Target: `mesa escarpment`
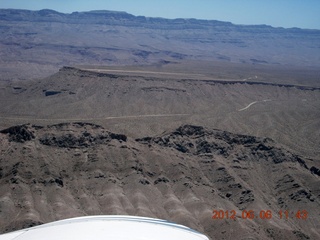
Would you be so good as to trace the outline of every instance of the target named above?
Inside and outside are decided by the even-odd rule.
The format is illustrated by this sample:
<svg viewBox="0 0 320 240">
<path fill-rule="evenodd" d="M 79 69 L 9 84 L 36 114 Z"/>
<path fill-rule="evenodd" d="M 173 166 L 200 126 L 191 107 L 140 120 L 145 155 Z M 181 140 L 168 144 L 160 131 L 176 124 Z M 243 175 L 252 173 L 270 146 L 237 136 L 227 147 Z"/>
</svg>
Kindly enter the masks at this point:
<svg viewBox="0 0 320 240">
<path fill-rule="evenodd" d="M 319 157 L 319 141 L 318 134 L 319 117 L 320 91 L 318 87 L 251 80 L 232 80 L 198 79 L 192 75 L 189 80 L 185 75 L 151 75 L 142 71 L 131 74 L 131 72 L 105 72 L 99 69 L 85 70 L 77 68 L 65 67 L 55 74 L 47 78 L 41 80 L 7 83 L 0 90 L 0 107 L 1 111 L 0 124 L 4 128 L 28 122 L 37 125 L 59 123 L 65 121 L 89 121 L 129 135 L 137 138 L 154 135 L 180 126 L 184 124 L 193 124 L 213 128 L 217 128 L 237 133 L 271 138 L 288 147 L 298 154 L 315 159 Z"/>
<path fill-rule="evenodd" d="M 221 239 L 230 227 L 237 230 L 234 234 L 258 236 L 262 239 L 269 239 L 271 231 L 275 236 L 288 236 L 292 239 L 299 239 L 296 228 L 301 229 L 299 233 L 309 237 L 319 236 L 317 232 L 308 230 L 318 224 L 315 211 L 320 205 L 320 193 L 317 187 L 318 177 L 311 169 L 303 157 L 298 156 L 278 145 L 270 139 L 238 134 L 191 125 L 184 125 L 171 132 L 164 133 L 158 136 L 135 139 L 125 135 L 113 133 L 96 124 L 76 122 L 42 126 L 29 124 L 17 126 L 2 130 L 0 134 L 1 145 L 0 198 L 0 222 L 2 232 L 8 231 L 68 217 L 98 214 L 128 214 L 163 218 L 187 225 L 205 233 L 215 239 Z M 303 208 L 309 210 L 309 221 L 302 222 L 296 219 L 290 224 L 274 215 L 273 221 L 277 223 L 278 227 L 265 220 L 253 220 L 252 224 L 239 217 L 242 210 L 249 209 L 259 211 L 268 209 L 275 212 L 286 207 L 296 210 Z M 213 209 L 237 210 L 237 220 L 212 220 Z M 242 227 L 244 223 L 251 228 Z"/>
<path fill-rule="evenodd" d="M 243 63 L 252 66 L 259 65 L 282 66 L 312 66 L 317 69 L 319 65 L 319 48 L 320 30 L 315 30 L 274 28 L 266 25 L 253 25 L 249 26 L 237 25 L 227 22 L 190 19 L 174 19 L 152 18 L 137 16 L 122 12 L 105 11 L 75 12 L 71 14 L 65 14 L 50 10 L 33 11 L 10 9 L 0 9 L 0 47 L 2 45 L 0 67 L 2 74 L 2 78 L 7 80 L 45 77 L 55 72 L 64 65 L 74 65 L 78 64 L 115 66 L 124 65 L 148 65 L 152 64 L 163 65 L 189 60 L 200 60 L 217 61 L 227 63 Z M 16 71 L 17 67 L 21 71 Z"/>
</svg>

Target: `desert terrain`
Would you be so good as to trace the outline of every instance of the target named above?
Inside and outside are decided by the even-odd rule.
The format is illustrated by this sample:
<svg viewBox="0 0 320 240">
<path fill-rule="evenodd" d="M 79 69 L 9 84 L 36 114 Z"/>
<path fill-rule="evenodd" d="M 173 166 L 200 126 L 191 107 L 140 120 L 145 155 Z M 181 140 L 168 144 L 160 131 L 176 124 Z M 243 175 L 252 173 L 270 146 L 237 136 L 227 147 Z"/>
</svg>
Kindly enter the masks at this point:
<svg viewBox="0 0 320 240">
<path fill-rule="evenodd" d="M 320 239 L 320 92 L 319 47 L 320 31 L 314 30 L 273 28 L 269 26 L 241 26 L 223 22 L 188 19 L 169 20 L 138 17 L 125 13 L 106 11 L 66 14 L 45 10 L 35 12 L 18 10 L 0 10 L 0 55 L 0 229 L 2 233 L 70 217 L 107 214 L 135 215 L 165 219 L 186 225 L 203 233 L 212 239 Z M 213 217 L 216 211 L 224 210 L 224 216 Z M 265 212 L 272 213 L 267 220 Z M 251 211 L 255 216 L 245 214 Z"/>
</svg>

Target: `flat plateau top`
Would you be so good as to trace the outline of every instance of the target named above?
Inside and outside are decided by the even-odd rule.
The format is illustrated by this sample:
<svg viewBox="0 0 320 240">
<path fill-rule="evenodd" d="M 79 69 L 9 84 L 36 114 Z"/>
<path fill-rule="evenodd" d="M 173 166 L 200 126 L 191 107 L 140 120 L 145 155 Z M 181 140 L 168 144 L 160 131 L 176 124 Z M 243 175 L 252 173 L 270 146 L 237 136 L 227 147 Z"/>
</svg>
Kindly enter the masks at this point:
<svg viewBox="0 0 320 240">
<path fill-rule="evenodd" d="M 35 227 L 1 235 L 0 236 L 0 240 L 41 240 L 45 239 L 47 240 L 56 239 L 67 240 L 71 239 L 84 240 L 93 239 L 97 240 L 102 239 L 125 240 L 161 240 L 165 239 L 176 240 L 208 240 L 207 237 L 196 231 L 187 227 L 164 220 L 150 218 L 130 216 L 110 215 L 112 216 L 96 216 L 73 218 L 46 224 Z"/>
</svg>

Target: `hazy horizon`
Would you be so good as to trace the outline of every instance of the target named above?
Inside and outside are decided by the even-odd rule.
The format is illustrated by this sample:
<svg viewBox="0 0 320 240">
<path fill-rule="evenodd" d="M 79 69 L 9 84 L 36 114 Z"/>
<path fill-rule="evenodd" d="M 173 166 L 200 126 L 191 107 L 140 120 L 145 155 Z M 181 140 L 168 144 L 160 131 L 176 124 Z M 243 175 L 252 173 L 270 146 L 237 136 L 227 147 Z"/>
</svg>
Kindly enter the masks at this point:
<svg viewBox="0 0 320 240">
<path fill-rule="evenodd" d="M 320 14 L 317 13 L 320 8 L 320 1 L 312 0 L 303 1 L 293 0 L 287 0 L 277 1 L 273 0 L 267 1 L 255 1 L 251 0 L 237 1 L 227 0 L 223 1 L 215 0 L 203 0 L 199 1 L 189 0 L 177 0 L 173 1 L 165 0 L 158 2 L 144 0 L 130 1 L 129 0 L 119 1 L 112 0 L 105 2 L 94 0 L 89 1 L 85 0 L 69 0 L 67 4 L 61 0 L 54 1 L 46 0 L 41 1 L 33 0 L 26 1 L 20 0 L 12 0 L 10 1 L 0 0 L 0 8 L 7 8 L 33 10 L 50 9 L 64 13 L 99 10 L 122 11 L 138 16 L 155 17 L 159 17 L 172 19 L 177 18 L 191 18 L 211 20 L 215 20 L 231 22 L 235 24 L 254 25 L 266 24 L 275 27 L 279 27 L 290 28 L 294 27 L 310 29 L 320 29 Z"/>
</svg>

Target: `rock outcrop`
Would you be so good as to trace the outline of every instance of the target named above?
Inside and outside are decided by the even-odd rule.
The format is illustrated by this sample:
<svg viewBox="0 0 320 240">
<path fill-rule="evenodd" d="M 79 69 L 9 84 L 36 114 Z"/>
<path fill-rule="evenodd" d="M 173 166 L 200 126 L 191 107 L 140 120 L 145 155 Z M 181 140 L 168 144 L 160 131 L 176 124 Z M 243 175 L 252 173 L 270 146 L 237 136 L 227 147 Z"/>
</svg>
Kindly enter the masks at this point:
<svg viewBox="0 0 320 240">
<path fill-rule="evenodd" d="M 27 124 L 6 129 L 0 132 L 0 227 L 0 232 L 6 232 L 68 217 L 102 214 L 125 214 L 164 218 L 186 225 L 205 233 L 214 239 L 223 239 L 226 231 L 235 230 L 231 236 L 248 235 L 261 239 L 300 239 L 299 236 L 315 237 L 319 233 L 307 231 L 315 224 L 319 224 L 316 219 L 316 211 L 320 205 L 317 168 L 313 167 L 309 168 L 303 158 L 291 153 L 270 139 L 236 134 L 215 129 L 208 129 L 200 126 L 184 125 L 171 132 L 153 137 L 147 137 L 135 140 L 122 134 L 111 133 L 99 125 L 81 122 L 39 126 Z M 302 210 L 307 210 L 310 221 L 305 221 L 303 226 L 290 212 L 290 224 L 277 216 L 279 209 L 289 209 L 301 215 Z M 235 211 L 236 219 L 212 219 L 213 210 Z M 268 210 L 273 213 L 273 218 L 267 221 L 259 219 L 259 212 Z M 257 217 L 250 220 L 253 225 L 244 218 L 249 211 L 254 212 Z"/>
</svg>

